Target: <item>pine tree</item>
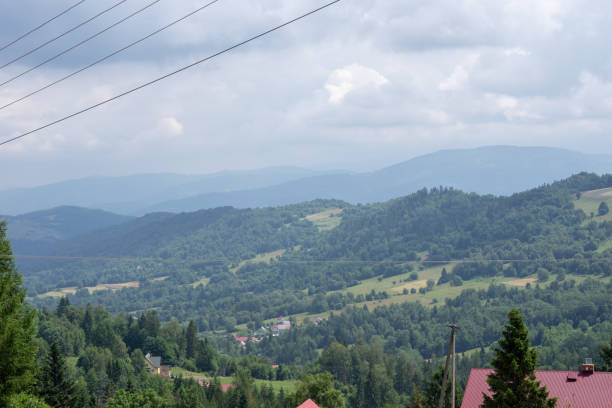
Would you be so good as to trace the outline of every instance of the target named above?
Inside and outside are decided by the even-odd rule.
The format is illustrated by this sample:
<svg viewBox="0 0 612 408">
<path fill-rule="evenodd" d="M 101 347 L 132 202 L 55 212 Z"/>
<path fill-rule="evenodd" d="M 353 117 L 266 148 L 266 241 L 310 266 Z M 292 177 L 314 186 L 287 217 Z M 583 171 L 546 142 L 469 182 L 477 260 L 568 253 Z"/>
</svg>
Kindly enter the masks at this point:
<svg viewBox="0 0 612 408">
<path fill-rule="evenodd" d="M 54 342 L 51 346 L 48 354 L 46 358 L 46 362 L 42 369 L 40 382 L 41 396 L 48 404 L 54 407 L 72 407 L 74 404 L 75 384 L 68 376 L 64 359 L 61 353 L 58 345 Z"/>
<path fill-rule="evenodd" d="M 417 387 L 414 392 L 412 397 L 411 400 L 410 408 L 425 408 L 425 402 L 423 396 L 420 391 L 418 387 Z"/>
<path fill-rule="evenodd" d="M 6 226 L 5 222 L 0 222 L 0 404 L 12 395 L 24 392 L 34 382 L 36 348 L 32 340 L 36 331 L 35 324 L 35 311 L 24 306 L 25 291 L 21 288 L 21 277 L 17 272 L 12 257 L 12 253 L 9 242 L 6 238 Z"/>
<path fill-rule="evenodd" d="M 185 333 L 186 341 L 186 357 L 191 359 L 195 357 L 196 352 L 197 334 L 197 330 L 195 324 L 193 320 L 191 320 L 187 328 Z"/>
<path fill-rule="evenodd" d="M 494 372 L 489 375 L 487 381 L 492 392 L 492 396 L 484 396 L 484 408 L 509 408 L 514 407 L 537 408 L 554 408 L 556 404 L 556 398 L 548 399 L 548 391 L 535 380 L 535 370 L 537 363 L 537 351 L 529 346 L 528 330 L 518 310 L 514 309 L 508 313 L 508 323 L 503 330 L 499 345 L 491 362 Z"/>
<path fill-rule="evenodd" d="M 598 208 L 598 215 L 601 216 L 608 214 L 609 210 L 609 208 L 606 202 L 601 202 Z"/>
<path fill-rule="evenodd" d="M 600 352 L 601 357 L 603 362 L 603 367 L 601 368 L 605 371 L 612 371 L 612 340 L 611 338 L 609 345 L 605 346 L 603 346 Z"/>
</svg>

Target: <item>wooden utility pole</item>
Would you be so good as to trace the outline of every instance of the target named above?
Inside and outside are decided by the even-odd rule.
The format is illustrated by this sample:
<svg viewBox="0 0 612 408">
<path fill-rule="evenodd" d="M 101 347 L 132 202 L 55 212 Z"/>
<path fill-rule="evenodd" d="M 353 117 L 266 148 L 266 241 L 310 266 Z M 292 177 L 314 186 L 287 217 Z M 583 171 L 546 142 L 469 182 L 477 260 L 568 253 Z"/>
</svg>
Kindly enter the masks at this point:
<svg viewBox="0 0 612 408">
<path fill-rule="evenodd" d="M 459 327 L 454 324 L 447 326 L 451 328 L 451 336 L 449 344 L 449 349 L 447 355 L 443 378 L 440 397 L 439 404 L 439 408 L 443 408 L 444 404 L 444 400 L 446 388 L 446 384 L 448 375 L 449 362 L 452 353 L 452 394 L 451 407 L 455 408 L 455 330 Z"/>
</svg>

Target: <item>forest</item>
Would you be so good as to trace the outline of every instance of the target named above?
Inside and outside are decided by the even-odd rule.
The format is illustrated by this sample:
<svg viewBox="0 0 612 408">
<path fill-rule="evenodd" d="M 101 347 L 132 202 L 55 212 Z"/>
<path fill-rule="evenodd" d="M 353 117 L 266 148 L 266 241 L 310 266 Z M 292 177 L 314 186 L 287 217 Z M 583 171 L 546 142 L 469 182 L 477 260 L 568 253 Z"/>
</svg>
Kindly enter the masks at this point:
<svg viewBox="0 0 612 408">
<path fill-rule="evenodd" d="M 441 365 L 448 346 L 448 323 L 458 324 L 458 399 L 472 367 L 488 367 L 509 310 L 519 307 L 529 331 L 529 339 L 538 352 L 539 369 L 574 369 L 586 356 L 594 359 L 598 367 L 612 367 L 607 347 L 612 337 L 612 244 L 612 225 L 604 205 L 589 213 L 580 207 L 583 192 L 612 186 L 612 177 L 582 173 L 562 181 L 506 197 L 482 196 L 442 187 L 422 190 L 405 197 L 370 205 L 350 205 L 341 201 L 318 200 L 293 206 L 240 210 L 228 207 L 174 215 L 165 213 L 151 214 L 47 247 L 43 250 L 59 255 L 99 257 L 95 260 L 76 259 L 28 260 L 19 262 L 36 328 L 36 360 L 42 376 L 51 360 L 63 363 L 74 397 L 83 406 L 131 406 L 125 401 L 155 400 L 162 406 L 297 406 L 306 389 L 325 389 L 344 407 L 395 407 L 432 406 L 441 386 Z M 145 373 L 143 362 L 145 353 L 157 354 L 168 364 L 210 379 L 209 387 L 202 387 L 188 375 L 170 382 Z M 279 316 L 289 316 L 293 328 L 278 336 L 267 333 L 241 347 L 232 336 L 250 336 Z M 96 285 L 133 281 L 134 285 L 115 290 L 89 290 Z M 235 384 L 228 392 L 219 391 L 222 382 Z M 322 224 L 317 217 L 322 213 L 329 214 Z M 38 389 L 35 394 L 44 399 L 45 391 Z"/>
</svg>

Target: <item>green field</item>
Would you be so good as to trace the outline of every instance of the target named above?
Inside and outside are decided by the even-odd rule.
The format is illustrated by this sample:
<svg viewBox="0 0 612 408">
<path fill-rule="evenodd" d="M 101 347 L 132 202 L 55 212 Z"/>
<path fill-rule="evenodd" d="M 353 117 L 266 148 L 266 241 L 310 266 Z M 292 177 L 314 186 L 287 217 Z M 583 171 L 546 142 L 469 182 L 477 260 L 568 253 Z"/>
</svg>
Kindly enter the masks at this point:
<svg viewBox="0 0 612 408">
<path fill-rule="evenodd" d="M 279 392 L 281 388 L 287 393 L 292 392 L 296 389 L 299 382 L 298 380 L 291 380 L 275 381 L 256 379 L 254 381 L 259 388 L 263 385 L 271 385 L 275 392 Z M 202 379 L 204 381 L 210 381 L 212 378 L 201 372 L 192 372 L 179 367 L 172 367 L 171 371 L 174 377 L 182 376 L 184 378 Z M 217 378 L 221 384 L 231 384 L 233 381 L 233 377 L 223 376 L 217 377 Z"/>
<path fill-rule="evenodd" d="M 582 193 L 580 199 L 574 199 L 574 208 L 583 210 L 589 218 L 592 212 L 593 216 L 592 220 L 599 222 L 608 221 L 612 221 L 612 211 L 603 216 L 597 216 L 599 205 L 604 201 L 612 210 L 612 187 L 603 189 L 587 191 Z"/>
<path fill-rule="evenodd" d="M 470 289 L 486 289 L 492 284 L 505 284 L 513 287 L 524 288 L 528 284 L 534 285 L 538 283 L 535 274 L 522 278 L 497 276 L 493 277 L 480 277 L 470 280 L 464 281 L 462 286 L 453 287 L 448 283 L 434 286 L 433 290 L 425 293 L 403 294 L 403 287 L 407 284 L 421 285 L 418 282 L 424 282 L 428 279 L 438 280 L 443 266 L 436 266 L 418 272 L 419 280 L 406 283 L 400 282 L 408 274 L 391 277 L 380 280 L 376 278 L 368 279 L 357 285 L 338 292 L 351 292 L 355 294 L 368 294 L 373 288 L 376 292 L 387 291 L 390 297 L 385 299 L 366 301 L 349 305 L 346 307 L 361 307 L 365 305 L 371 310 L 379 306 L 387 306 L 393 304 L 399 304 L 407 302 L 419 302 L 424 305 L 431 305 L 442 302 L 447 298 L 454 298 L 460 295 L 463 290 Z M 313 314 L 303 313 L 294 316 L 299 325 L 307 318 L 312 321 L 315 317 L 324 318 L 329 318 L 330 314 L 340 314 L 344 309 Z M 574 280 L 578 284 L 589 278 L 600 280 L 605 283 L 610 282 L 612 278 L 588 275 L 579 275 L 567 274 L 566 280 Z M 542 286 L 548 286 L 555 280 L 556 276 L 552 274 L 548 281 L 540 284 Z M 452 271 L 452 265 L 446 265 L 447 271 Z"/>
<path fill-rule="evenodd" d="M 428 279 L 438 280 L 444 267 L 450 272 L 455 264 L 448 264 L 441 266 L 435 266 L 419 271 L 415 269 L 413 272 L 408 272 L 403 274 L 385 278 L 374 277 L 363 281 L 360 284 L 335 292 L 352 293 L 356 295 L 361 294 L 366 295 L 372 291 L 379 292 L 387 291 L 390 295 L 395 294 L 402 294 L 404 287 L 409 290 L 413 287 L 417 289 L 421 287 L 425 287 Z M 410 276 L 414 271 L 419 276 L 417 280 L 411 281 Z"/>
<path fill-rule="evenodd" d="M 342 218 L 340 215 L 344 210 L 340 208 L 333 208 L 314 214 L 305 217 L 305 219 L 313 223 L 318 227 L 319 231 L 327 231 L 336 228 L 341 222 Z"/>
</svg>

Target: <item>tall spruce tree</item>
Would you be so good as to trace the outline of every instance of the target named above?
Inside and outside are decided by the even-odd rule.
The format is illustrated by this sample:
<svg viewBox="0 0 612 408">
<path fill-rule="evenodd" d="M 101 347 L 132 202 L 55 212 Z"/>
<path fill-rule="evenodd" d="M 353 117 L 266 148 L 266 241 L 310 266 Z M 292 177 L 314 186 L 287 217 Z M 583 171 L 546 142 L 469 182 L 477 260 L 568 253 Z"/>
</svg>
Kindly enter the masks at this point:
<svg viewBox="0 0 612 408">
<path fill-rule="evenodd" d="M 40 383 L 40 392 L 42 397 L 47 403 L 53 407 L 73 407 L 75 400 L 75 384 L 68 376 L 66 369 L 65 361 L 61 353 L 58 344 L 53 342 L 47 355 L 45 364 L 42 369 Z"/>
<path fill-rule="evenodd" d="M 602 359 L 603 365 L 602 369 L 605 371 L 612 371 L 612 340 L 611 338 L 609 345 L 605 346 L 603 346 L 600 352 L 601 357 Z"/>
<path fill-rule="evenodd" d="M 515 407 L 534 408 L 554 408 L 556 404 L 556 398 L 548 399 L 548 392 L 535 378 L 535 370 L 537 363 L 537 352 L 534 348 L 530 348 L 530 342 L 528 336 L 528 330 L 518 310 L 514 309 L 508 313 L 508 323 L 503 330 L 499 345 L 491 362 L 495 372 L 489 374 L 487 381 L 492 392 L 492 397 L 484 395 L 484 408 L 511 408 Z"/>
<path fill-rule="evenodd" d="M 192 319 L 189 323 L 187 328 L 185 332 L 186 344 L 186 358 L 194 358 L 196 354 L 197 334 L 197 329 L 193 320 Z"/>
<path fill-rule="evenodd" d="M 25 292 L 21 287 L 21 277 L 16 270 L 9 242 L 6 238 L 6 226 L 5 222 L 0 222 L 0 405 L 13 394 L 23 393 L 33 382 L 36 368 L 35 359 L 36 347 L 32 341 L 35 333 L 35 310 L 24 305 Z"/>
</svg>

